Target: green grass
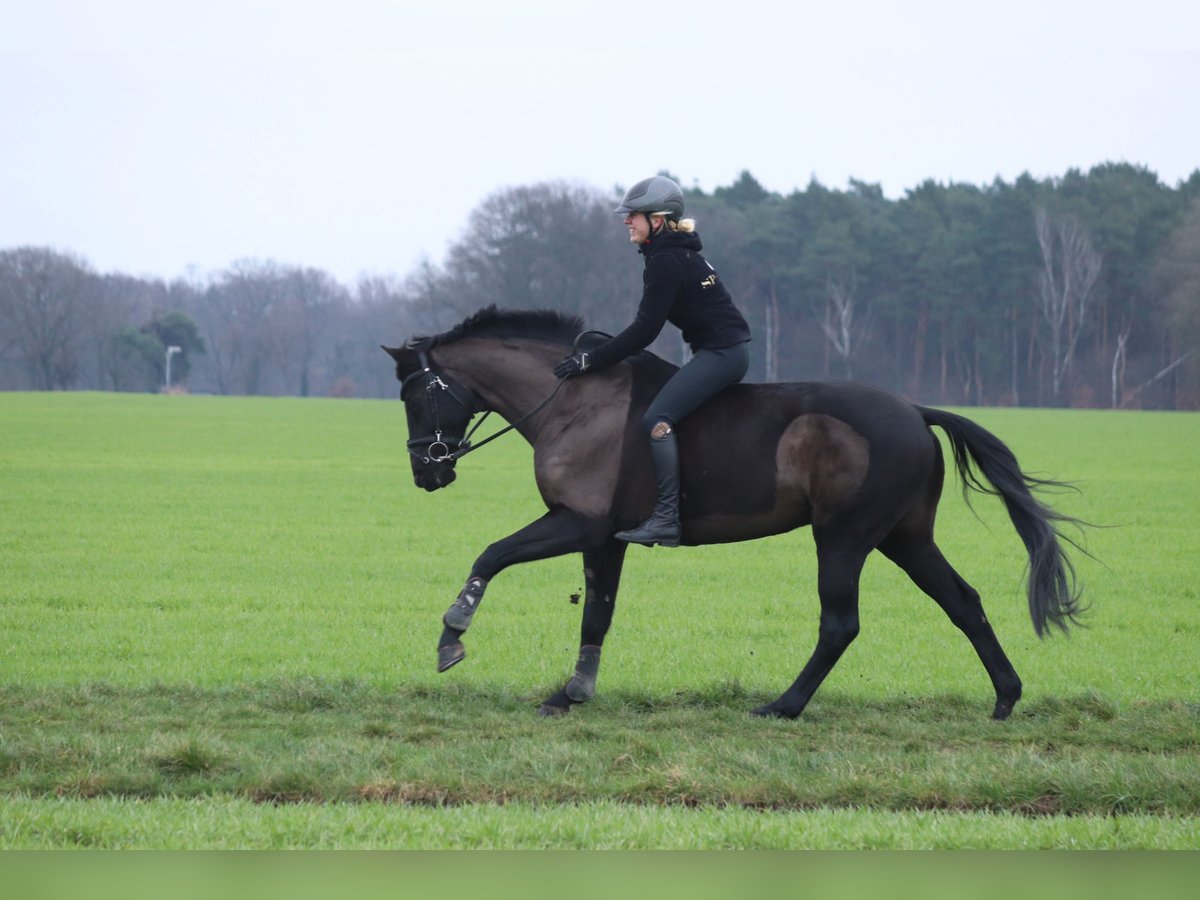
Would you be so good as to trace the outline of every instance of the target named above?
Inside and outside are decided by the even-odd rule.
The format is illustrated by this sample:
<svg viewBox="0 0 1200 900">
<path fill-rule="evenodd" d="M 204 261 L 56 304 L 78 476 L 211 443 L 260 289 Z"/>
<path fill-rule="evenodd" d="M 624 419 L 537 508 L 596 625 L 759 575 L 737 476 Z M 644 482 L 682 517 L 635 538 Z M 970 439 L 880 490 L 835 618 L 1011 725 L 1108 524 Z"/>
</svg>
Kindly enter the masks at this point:
<svg viewBox="0 0 1200 900">
<path fill-rule="evenodd" d="M 896 810 L 949 810 L 1080 815 L 1144 812 L 1175 816 L 1200 814 L 1200 791 L 1192 755 L 1200 744 L 1200 709 L 1175 703 L 1139 703 L 1125 710 L 1089 695 L 1030 704 L 1007 725 L 982 721 L 977 707 L 952 695 L 884 703 L 833 696 L 807 710 L 803 723 L 750 720 L 745 705 L 764 700 L 732 687 L 663 695 L 617 693 L 597 700 L 587 713 L 548 723 L 529 714 L 536 697 L 450 685 L 439 691 L 372 688 L 359 683 L 305 680 L 205 690 L 175 687 L 122 688 L 93 684 L 77 688 L 10 689 L 1 694 L 6 734 L 0 746 L 0 788 L 11 795 L 130 798 L 236 796 L 265 804 L 378 801 L 441 807 L 483 803 L 578 804 L 601 800 L 637 805 L 676 807 L 742 807 L 764 811 L 859 806 Z"/>
<path fill-rule="evenodd" d="M 719 808 L 699 811 L 676 807 L 657 808 L 602 801 L 541 806 L 520 803 L 449 809 L 374 803 L 266 807 L 241 798 L 160 799 L 153 802 L 130 800 L 35 800 L 19 797 L 6 800 L 4 843 L 30 849 L 74 847 L 84 848 L 243 849 L 439 847 L 449 849 L 693 849 L 697 848 L 782 850 L 815 847 L 827 849 L 1194 849 L 1200 841 L 1196 820 L 1142 815 L 1125 816 L 1029 817 L 1000 813 L 858 811 L 845 809 L 765 813 L 741 808 Z"/>
<path fill-rule="evenodd" d="M 1197 689 L 1200 479 L 1194 471 L 1200 416 L 1175 414 L 1029 410 L 966 410 L 1010 443 L 1028 470 L 1078 481 L 1082 492 L 1053 498 L 1059 509 L 1108 526 L 1085 535 L 1096 560 L 1075 556 L 1091 605 L 1087 629 L 1038 642 L 1024 610 L 1022 547 L 996 501 L 976 499 L 977 520 L 948 482 L 939 517 L 939 543 L 976 589 L 1027 690 L 1010 723 L 990 723 L 991 686 L 969 646 L 938 609 L 885 560 L 871 559 L 862 581 L 862 633 L 797 722 L 753 721 L 744 711 L 786 688 L 812 649 L 818 608 L 809 532 L 739 546 L 631 552 L 594 702 L 561 721 L 538 720 L 532 710 L 571 673 L 578 639 L 578 558 L 518 566 L 494 581 L 468 638 L 469 659 L 443 676 L 433 672 L 440 617 L 483 547 L 541 514 L 525 444 L 513 437 L 463 461 L 457 484 L 432 496 L 411 487 L 401 405 L 391 402 L 55 394 L 0 394 L 0 841 L 0 846 L 705 846 L 1197 846 L 1200 781 L 1200 694 Z"/>
</svg>

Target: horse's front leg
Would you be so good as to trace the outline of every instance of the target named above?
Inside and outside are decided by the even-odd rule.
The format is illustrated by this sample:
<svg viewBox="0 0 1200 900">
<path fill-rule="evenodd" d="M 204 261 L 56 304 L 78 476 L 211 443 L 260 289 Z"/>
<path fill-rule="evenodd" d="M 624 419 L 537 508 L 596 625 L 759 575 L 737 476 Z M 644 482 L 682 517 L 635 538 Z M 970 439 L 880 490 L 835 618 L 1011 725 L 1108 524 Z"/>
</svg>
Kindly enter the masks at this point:
<svg viewBox="0 0 1200 900">
<path fill-rule="evenodd" d="M 465 586 L 443 617 L 443 630 L 438 647 L 438 671 L 443 672 L 460 662 L 466 655 L 461 638 L 470 625 L 491 579 L 509 566 L 519 563 L 544 559 L 585 549 L 593 530 L 586 519 L 567 509 L 558 508 L 509 536 L 489 546 L 476 560 Z"/>
<path fill-rule="evenodd" d="M 554 716 L 566 714 L 573 705 L 589 700 L 594 696 L 602 646 L 612 621 L 625 553 L 629 544 L 611 538 L 600 550 L 584 552 L 585 599 L 581 630 L 581 643 L 575 671 L 563 689 L 546 699 L 538 711 L 542 716 Z"/>
</svg>

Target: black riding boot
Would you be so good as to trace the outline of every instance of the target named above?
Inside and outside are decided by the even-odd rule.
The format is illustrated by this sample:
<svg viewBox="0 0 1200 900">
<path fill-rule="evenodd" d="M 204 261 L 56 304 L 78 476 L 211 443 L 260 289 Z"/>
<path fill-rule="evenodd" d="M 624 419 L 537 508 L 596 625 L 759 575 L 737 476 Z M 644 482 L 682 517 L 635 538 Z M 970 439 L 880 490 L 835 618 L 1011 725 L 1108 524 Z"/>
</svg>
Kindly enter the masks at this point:
<svg viewBox="0 0 1200 900">
<path fill-rule="evenodd" d="M 615 536 L 619 540 L 651 546 L 658 544 L 669 547 L 679 546 L 680 542 L 678 452 L 673 429 L 661 438 L 650 438 L 650 448 L 658 486 L 658 495 L 653 513 L 645 522 L 631 530 L 618 532 Z"/>
</svg>

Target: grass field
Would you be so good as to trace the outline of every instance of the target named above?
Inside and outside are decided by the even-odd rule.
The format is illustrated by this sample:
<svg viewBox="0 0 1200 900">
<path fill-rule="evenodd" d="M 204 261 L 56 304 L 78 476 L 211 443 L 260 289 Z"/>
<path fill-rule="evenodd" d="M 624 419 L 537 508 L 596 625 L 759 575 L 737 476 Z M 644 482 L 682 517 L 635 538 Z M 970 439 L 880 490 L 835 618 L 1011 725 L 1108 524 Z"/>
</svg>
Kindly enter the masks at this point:
<svg viewBox="0 0 1200 900">
<path fill-rule="evenodd" d="M 541 514 L 526 446 L 514 436 L 464 460 L 455 486 L 431 496 L 412 487 L 399 402 L 66 394 L 0 394 L 0 847 L 1200 847 L 1200 572 L 1195 537 L 1200 526 L 1200 415 L 1036 410 L 967 410 L 1011 444 L 1027 470 L 1076 481 L 1082 492 L 1053 498 L 1061 510 L 1104 525 L 1084 536 L 1095 560 L 1075 554 L 1090 605 L 1087 628 L 1039 642 L 1025 612 L 1022 547 L 995 500 L 976 499 L 976 518 L 948 483 L 939 518 L 939 541 L 951 562 L 982 594 L 989 617 L 1025 684 L 1025 697 L 1008 723 L 991 723 L 992 688 L 969 646 L 936 607 L 885 560 L 872 558 L 862 579 L 862 633 L 797 722 L 754 721 L 745 711 L 779 693 L 795 676 L 816 641 L 815 565 L 808 531 L 751 544 L 671 551 L 632 549 L 594 700 L 559 722 L 535 717 L 538 701 L 563 683 L 574 665 L 580 608 L 568 601 L 583 585 L 577 557 L 514 567 L 494 581 L 468 638 L 469 659 L 443 676 L 433 670 L 440 619 L 482 547 Z"/>
</svg>

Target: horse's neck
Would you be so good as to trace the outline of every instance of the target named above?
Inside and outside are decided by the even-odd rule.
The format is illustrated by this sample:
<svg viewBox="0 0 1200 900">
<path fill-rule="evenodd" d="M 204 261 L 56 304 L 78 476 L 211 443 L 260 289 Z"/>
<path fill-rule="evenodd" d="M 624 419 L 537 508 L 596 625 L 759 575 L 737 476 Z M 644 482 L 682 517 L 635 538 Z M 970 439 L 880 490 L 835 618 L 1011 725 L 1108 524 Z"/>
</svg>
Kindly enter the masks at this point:
<svg viewBox="0 0 1200 900">
<path fill-rule="evenodd" d="M 557 382 L 551 367 L 566 353 L 541 342 L 514 340 L 499 341 L 483 339 L 466 339 L 435 350 L 436 359 L 454 379 L 460 381 L 482 399 L 486 407 L 493 410 L 512 422 L 530 413 L 550 395 Z"/>
</svg>

